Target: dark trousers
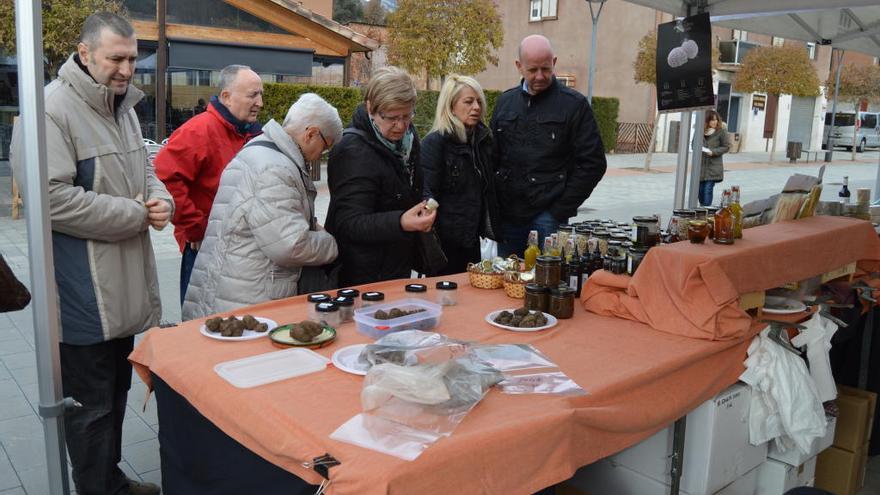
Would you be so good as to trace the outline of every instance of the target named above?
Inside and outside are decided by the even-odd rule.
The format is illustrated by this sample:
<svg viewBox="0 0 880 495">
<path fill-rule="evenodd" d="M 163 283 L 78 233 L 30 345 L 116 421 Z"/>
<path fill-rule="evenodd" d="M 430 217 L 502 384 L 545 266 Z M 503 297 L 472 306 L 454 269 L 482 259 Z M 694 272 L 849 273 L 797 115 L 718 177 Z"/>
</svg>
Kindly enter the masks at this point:
<svg viewBox="0 0 880 495">
<path fill-rule="evenodd" d="M 187 243 L 182 254 L 180 276 L 180 302 L 182 307 L 184 302 L 187 289 L 190 280 L 196 257 L 198 252 L 190 248 L 189 244 Z"/>
<path fill-rule="evenodd" d="M 716 183 L 716 181 L 707 180 L 707 181 L 699 181 L 698 199 L 701 206 L 712 206 L 714 186 Z"/>
<path fill-rule="evenodd" d="M 466 272 L 468 263 L 477 263 L 481 260 L 480 246 L 479 244 L 469 247 L 464 247 L 457 245 L 450 244 L 441 238 L 441 246 L 448 261 L 446 267 L 436 275 L 448 275 Z"/>
<path fill-rule="evenodd" d="M 129 489 L 126 476 L 118 465 L 121 460 L 122 427 L 131 380 L 132 367 L 127 358 L 133 348 L 134 336 L 83 346 L 60 344 L 60 357 L 63 393 L 81 403 L 82 407 L 68 411 L 64 417 L 65 438 L 73 470 L 73 478 L 79 495 L 106 495 L 127 494 Z"/>
<path fill-rule="evenodd" d="M 501 257 L 506 257 L 512 254 L 522 257 L 527 246 L 529 230 L 538 230 L 539 242 L 538 247 L 543 251 L 543 242 L 545 237 L 557 232 L 560 224 L 550 213 L 545 211 L 535 217 L 529 222 L 522 224 L 515 224 L 508 221 L 502 221 L 501 228 L 501 237 L 498 242 L 498 255 Z"/>
</svg>

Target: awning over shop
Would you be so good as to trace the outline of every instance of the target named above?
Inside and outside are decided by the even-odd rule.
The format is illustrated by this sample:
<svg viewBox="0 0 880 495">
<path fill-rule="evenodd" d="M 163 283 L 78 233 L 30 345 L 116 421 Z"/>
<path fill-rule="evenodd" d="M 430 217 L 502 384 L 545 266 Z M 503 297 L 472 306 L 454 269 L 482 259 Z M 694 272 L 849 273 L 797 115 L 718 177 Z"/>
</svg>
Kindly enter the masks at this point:
<svg viewBox="0 0 880 495">
<path fill-rule="evenodd" d="M 247 65 L 259 73 L 269 73 L 299 76 L 311 76 L 314 51 L 285 49 L 205 42 L 170 40 L 169 45 L 169 67 L 183 67 L 192 69 L 211 70 L 220 70 L 231 63 Z"/>
</svg>

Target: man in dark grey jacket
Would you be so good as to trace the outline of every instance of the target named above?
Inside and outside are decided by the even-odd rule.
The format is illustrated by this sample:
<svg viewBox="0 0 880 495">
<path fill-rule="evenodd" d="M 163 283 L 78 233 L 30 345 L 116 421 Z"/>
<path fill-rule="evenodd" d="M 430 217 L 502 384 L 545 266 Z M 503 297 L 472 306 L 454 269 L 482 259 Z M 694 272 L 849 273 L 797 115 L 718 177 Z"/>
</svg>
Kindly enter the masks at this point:
<svg viewBox="0 0 880 495">
<path fill-rule="evenodd" d="M 598 128 L 589 104 L 583 95 L 560 84 L 554 74 L 556 58 L 548 39 L 539 35 L 531 35 L 522 40 L 516 65 L 523 78 L 518 86 L 508 90 L 498 98 L 491 122 L 496 148 L 496 186 L 501 206 L 501 229 L 499 237 L 499 255 L 524 254 L 529 230 L 538 230 L 540 240 L 557 231 L 559 225 L 577 214 L 578 207 L 586 200 L 606 172 L 606 160 Z"/>
</svg>

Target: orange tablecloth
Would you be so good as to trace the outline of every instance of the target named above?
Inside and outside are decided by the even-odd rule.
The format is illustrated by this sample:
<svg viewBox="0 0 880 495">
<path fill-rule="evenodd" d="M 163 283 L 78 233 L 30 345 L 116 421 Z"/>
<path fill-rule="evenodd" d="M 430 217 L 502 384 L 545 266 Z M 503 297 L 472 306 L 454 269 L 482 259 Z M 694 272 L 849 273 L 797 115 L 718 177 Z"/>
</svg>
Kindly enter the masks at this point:
<svg viewBox="0 0 880 495">
<path fill-rule="evenodd" d="M 602 272 L 591 278 L 581 294 L 584 307 L 592 312 L 639 321 L 668 333 L 709 340 L 740 339 L 749 332 L 751 317 L 737 305 L 740 295 L 810 278 L 859 260 L 863 267 L 876 266 L 880 258 L 880 240 L 869 222 L 841 217 L 820 216 L 747 229 L 734 245 L 719 245 L 709 241 L 704 244 L 692 244 L 687 241 L 651 248 L 633 278 Z"/>
<path fill-rule="evenodd" d="M 330 494 L 531 493 L 570 477 L 577 468 L 630 446 L 670 423 L 735 381 L 742 370 L 748 340 L 712 341 L 686 338 L 654 330 L 644 324 L 576 310 L 575 317 L 548 330 L 535 333 L 512 333 L 489 325 L 482 319 L 489 311 L 518 305 L 501 291 L 470 288 L 463 274 L 450 278 L 459 282 L 459 305 L 445 308 L 437 331 L 456 338 L 487 343 L 530 343 L 539 348 L 590 394 L 576 398 L 533 395 L 504 395 L 493 389 L 468 415 L 451 436 L 436 443 L 412 463 L 328 438 L 332 431 L 359 412 L 362 378 L 334 369 L 250 389 L 235 389 L 212 370 L 217 363 L 276 350 L 267 339 L 232 343 L 209 339 L 199 333 L 200 319 L 174 328 L 150 330 L 129 358 L 147 385 L 153 371 L 220 429 L 258 455 L 316 485 L 321 477 L 301 464 L 328 452 L 343 463 L 330 469 Z M 307 308 L 302 297 L 250 307 L 246 312 L 284 323 L 304 319 Z M 370 341 L 350 323 L 341 326 L 335 344 L 316 351 L 328 357 L 341 346 Z M 386 293 L 386 300 L 402 298 L 405 281 L 398 280 L 368 286 Z"/>
</svg>

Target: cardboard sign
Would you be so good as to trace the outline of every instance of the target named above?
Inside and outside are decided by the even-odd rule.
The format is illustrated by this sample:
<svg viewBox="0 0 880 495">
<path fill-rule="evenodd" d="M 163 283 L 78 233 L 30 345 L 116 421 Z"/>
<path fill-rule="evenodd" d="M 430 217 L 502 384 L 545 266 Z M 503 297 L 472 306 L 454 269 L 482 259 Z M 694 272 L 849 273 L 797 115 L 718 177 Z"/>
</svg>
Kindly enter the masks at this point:
<svg viewBox="0 0 880 495">
<path fill-rule="evenodd" d="M 711 58 L 711 26 L 708 13 L 705 13 L 658 25 L 657 57 L 656 62 L 658 110 L 662 112 L 714 108 L 715 100 L 712 81 Z"/>
</svg>

